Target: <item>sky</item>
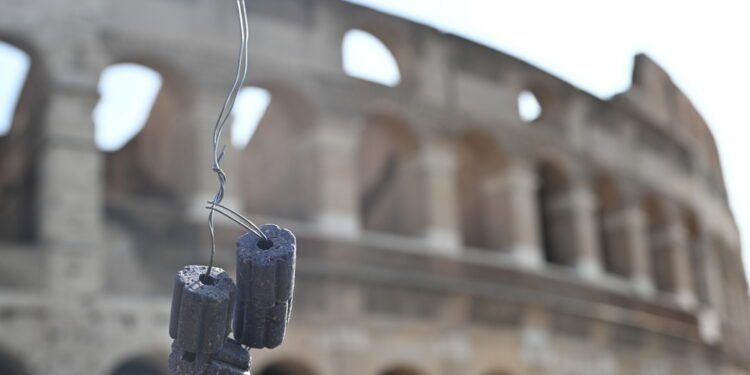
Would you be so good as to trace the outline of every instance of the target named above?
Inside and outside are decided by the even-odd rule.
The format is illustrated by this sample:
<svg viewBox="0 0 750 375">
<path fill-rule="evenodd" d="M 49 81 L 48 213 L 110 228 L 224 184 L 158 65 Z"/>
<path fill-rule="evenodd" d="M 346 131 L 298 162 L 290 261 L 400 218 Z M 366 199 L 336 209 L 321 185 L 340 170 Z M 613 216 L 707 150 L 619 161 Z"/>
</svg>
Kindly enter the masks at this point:
<svg viewBox="0 0 750 375">
<path fill-rule="evenodd" d="M 489 46 L 527 61 L 601 98 L 607 98 L 629 88 L 634 54 L 644 52 L 662 66 L 691 100 L 710 125 L 718 143 L 730 200 L 745 244 L 750 242 L 750 193 L 750 176 L 745 165 L 750 159 L 750 122 L 745 114 L 750 108 L 750 1 L 635 0 L 615 2 L 602 0 L 515 0 L 348 0 L 355 3 L 414 20 Z M 146 118 L 161 85 L 161 77 L 149 68 L 130 64 L 121 64 L 105 69 L 99 86 L 102 98 L 94 113 L 97 145 L 104 150 L 116 150 L 136 135 Z M 384 45 L 370 35 L 355 30 L 348 32 L 343 44 L 344 68 L 349 75 L 394 86 L 400 78 L 396 65 Z M 0 136 L 8 131 L 17 95 L 28 69 L 28 57 L 0 42 Z M 272 99 L 267 91 L 257 88 L 245 88 L 239 96 L 230 137 L 235 148 L 245 147 Z M 524 97 L 521 103 L 521 115 L 532 119 L 539 110 L 531 98 Z M 746 269 L 750 269 L 750 256 L 745 255 Z"/>
</svg>

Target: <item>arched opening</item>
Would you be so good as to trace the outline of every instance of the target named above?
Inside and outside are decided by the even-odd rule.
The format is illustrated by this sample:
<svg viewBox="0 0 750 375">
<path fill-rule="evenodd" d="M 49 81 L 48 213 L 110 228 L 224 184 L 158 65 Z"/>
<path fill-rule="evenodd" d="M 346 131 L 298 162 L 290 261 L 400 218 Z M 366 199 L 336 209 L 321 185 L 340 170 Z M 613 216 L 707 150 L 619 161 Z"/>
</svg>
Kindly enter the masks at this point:
<svg viewBox="0 0 750 375">
<path fill-rule="evenodd" d="M 622 211 L 623 207 L 623 200 L 616 182 L 610 175 L 599 174 L 596 179 L 597 208 L 596 213 L 600 252 L 606 273 L 627 278 L 631 273 L 631 255 L 628 251 L 626 234 L 624 227 Z"/>
<path fill-rule="evenodd" d="M 307 367 L 301 364 L 294 362 L 280 362 L 269 365 L 257 373 L 260 375 L 314 375 L 314 372 Z"/>
<path fill-rule="evenodd" d="M 395 57 L 383 42 L 373 35 L 363 30 L 354 29 L 348 31 L 344 36 L 342 47 L 342 60 L 344 72 L 349 76 L 392 87 L 398 85 L 401 80 L 401 75 L 398 64 Z"/>
<path fill-rule="evenodd" d="M 524 90 L 519 93 L 517 100 L 518 110 L 518 114 L 521 120 L 528 123 L 536 120 L 541 117 L 543 109 L 539 100 L 535 94 L 528 90 Z"/>
<path fill-rule="evenodd" d="M 501 211 L 503 197 L 499 180 L 504 163 L 500 150 L 489 134 L 477 131 L 469 131 L 459 138 L 459 165 L 457 182 L 458 186 L 458 199 L 460 206 L 462 237 L 465 246 L 488 249 L 493 248 L 499 248 L 503 245 L 502 230 L 504 215 Z"/>
<path fill-rule="evenodd" d="M 374 116 L 369 118 L 362 138 L 358 159 L 360 202 L 359 208 L 362 225 L 367 230 L 380 231 L 408 235 L 416 234 L 423 228 L 420 180 L 417 171 L 418 166 L 417 153 L 418 145 L 416 137 L 407 124 L 401 120 L 390 116 Z"/>
<path fill-rule="evenodd" d="M 409 367 L 394 367 L 396 368 L 392 368 L 380 373 L 380 375 L 424 375 L 420 372 L 416 370 Z"/>
<path fill-rule="evenodd" d="M 103 158 L 104 229 L 111 240 L 110 252 L 105 261 L 104 287 L 115 292 L 158 293 L 159 272 L 148 270 L 176 266 L 173 254 L 181 253 L 195 245 L 197 236 L 185 231 L 184 199 L 194 192 L 190 190 L 195 184 L 193 171 L 195 151 L 190 140 L 194 127 L 190 126 L 188 90 L 182 85 L 185 81 L 170 68 L 155 61 L 125 60 L 103 70 L 99 80 L 100 100 L 92 114 L 95 122 L 95 139 Z M 202 124 L 208 127 L 214 124 Z"/>
<path fill-rule="evenodd" d="M 575 260 L 575 250 L 573 246 L 571 208 L 568 195 L 569 187 L 569 180 L 560 167 L 550 162 L 544 162 L 539 165 L 537 172 L 538 178 L 537 202 L 540 236 L 545 258 L 548 263 L 563 265 L 573 265 Z"/>
<path fill-rule="evenodd" d="M 566 107 L 563 102 L 565 95 L 560 88 L 547 85 L 546 83 L 532 81 L 527 84 L 519 93 L 517 97 L 518 113 L 519 117 L 523 122 L 530 123 L 550 123 L 556 125 L 560 125 L 560 120 L 564 115 Z"/>
<path fill-rule="evenodd" d="M 187 156 L 195 154 L 189 151 L 188 133 L 183 116 L 187 105 L 178 82 L 178 77 L 167 74 L 163 70 L 135 63 L 114 64 L 103 71 L 99 87 L 101 99 L 94 112 L 97 145 L 105 152 L 105 169 L 106 193 L 110 201 L 114 198 L 139 197 L 157 198 L 163 201 L 174 201 L 190 180 Z"/>
<path fill-rule="evenodd" d="M 23 242 L 33 241 L 37 234 L 37 177 L 42 144 L 42 130 L 47 102 L 46 75 L 39 58 L 23 42 L 9 41 L 0 41 L 0 223 L 0 241 Z"/>
<path fill-rule="evenodd" d="M 10 44 L 0 41 L 0 77 L 0 136 L 4 136 L 9 133 L 20 97 L 22 90 L 25 85 L 27 77 L 31 64 L 31 58 L 25 51 Z"/>
<path fill-rule="evenodd" d="M 111 373 L 111 375 L 168 375 L 168 370 L 165 363 L 163 364 L 159 360 L 143 357 L 145 358 L 135 358 L 127 360 L 118 365 Z"/>
<path fill-rule="evenodd" d="M 107 67 L 102 73 L 98 84 L 101 97 L 93 115 L 96 128 L 95 139 L 97 146 L 104 151 L 111 152 L 119 150 L 139 133 L 145 126 L 162 85 L 162 78 L 159 73 L 145 66 L 131 63 L 123 63 Z"/>
<path fill-rule="evenodd" d="M 29 373 L 21 362 L 14 358 L 14 356 L 10 355 L 0 352 L 0 374 L 5 375 L 28 375 Z"/>
<path fill-rule="evenodd" d="M 272 99 L 270 92 L 264 88 L 252 86 L 241 89 L 237 97 L 235 106 L 233 112 L 233 120 L 231 130 L 231 141 L 234 148 L 239 149 L 245 149 L 252 138 L 260 123 L 264 118 Z"/>
<path fill-rule="evenodd" d="M 675 288 L 674 281 L 674 262 L 670 240 L 669 226 L 664 207 L 655 195 L 650 195 L 645 198 L 644 205 L 647 221 L 649 250 L 651 262 L 651 273 L 657 290 L 664 292 L 674 292 Z"/>
<path fill-rule="evenodd" d="M 239 163 L 234 170 L 242 185 L 242 197 L 246 209 L 250 212 L 301 220 L 307 219 L 312 212 L 314 196 L 314 170 L 311 140 L 310 134 L 315 124 L 315 116 L 311 106 L 301 94 L 279 85 L 247 88 L 248 102 L 239 102 L 236 111 L 241 114 L 245 111 L 252 111 L 254 116 L 259 118 L 253 134 L 244 150 L 240 151 Z M 245 126 L 236 122 L 244 120 L 238 115 L 233 126 Z"/>
</svg>

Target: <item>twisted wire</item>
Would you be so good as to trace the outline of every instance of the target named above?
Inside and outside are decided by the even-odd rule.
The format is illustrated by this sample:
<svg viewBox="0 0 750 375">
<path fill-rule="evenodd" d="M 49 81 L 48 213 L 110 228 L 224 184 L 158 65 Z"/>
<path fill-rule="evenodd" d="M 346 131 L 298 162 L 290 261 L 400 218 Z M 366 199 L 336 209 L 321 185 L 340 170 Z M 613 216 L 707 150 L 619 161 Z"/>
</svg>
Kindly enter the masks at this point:
<svg viewBox="0 0 750 375">
<path fill-rule="evenodd" d="M 231 115 L 237 96 L 246 79 L 248 67 L 248 24 L 245 0 L 237 0 L 237 6 L 241 36 L 241 40 L 237 66 L 234 82 L 224 102 L 217 120 L 214 126 L 212 143 L 213 149 L 213 163 L 211 169 L 217 176 L 219 187 L 214 197 L 205 208 L 209 209 L 208 222 L 211 244 L 211 252 L 206 274 L 210 276 L 214 261 L 216 247 L 214 221 L 214 212 L 217 212 L 237 223 L 267 241 L 267 238 L 258 227 L 245 217 L 221 204 L 225 194 L 225 186 L 227 179 L 227 175 L 221 167 L 220 163 L 226 151 L 226 144 L 219 149 L 222 131 Z M 226 210 L 240 218 L 239 221 L 221 210 Z"/>
</svg>

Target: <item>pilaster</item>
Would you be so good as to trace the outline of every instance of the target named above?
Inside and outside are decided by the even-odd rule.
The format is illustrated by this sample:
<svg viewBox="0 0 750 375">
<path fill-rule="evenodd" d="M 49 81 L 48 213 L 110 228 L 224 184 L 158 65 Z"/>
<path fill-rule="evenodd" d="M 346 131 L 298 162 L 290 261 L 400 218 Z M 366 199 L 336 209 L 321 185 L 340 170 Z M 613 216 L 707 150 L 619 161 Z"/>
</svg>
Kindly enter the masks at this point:
<svg viewBox="0 0 750 375">
<path fill-rule="evenodd" d="M 421 207 L 424 211 L 423 221 L 424 227 L 422 235 L 425 241 L 433 248 L 446 252 L 457 252 L 460 246 L 461 238 L 459 225 L 458 200 L 456 185 L 456 166 L 455 153 L 450 147 L 448 142 L 442 142 L 437 139 L 425 139 L 416 159 L 416 171 L 425 189 Z"/>
<path fill-rule="evenodd" d="M 668 225 L 668 248 L 671 253 L 672 266 L 673 272 L 673 282 L 675 298 L 678 304 L 682 307 L 688 309 L 694 308 L 697 304 L 697 300 L 693 287 L 693 270 L 691 266 L 687 230 L 684 219 L 680 214 L 679 210 L 673 208 L 669 210 Z"/>
<path fill-rule="evenodd" d="M 357 148 L 359 143 L 362 124 L 352 118 L 344 118 L 337 116 L 329 115 L 324 117 L 318 128 L 314 129 L 311 139 L 311 156 L 315 161 L 316 191 L 314 220 L 322 231 L 336 235 L 355 236 L 361 231 L 361 225 L 358 210 L 358 201 Z"/>
<path fill-rule="evenodd" d="M 623 209 L 621 214 L 622 226 L 628 246 L 626 250 L 630 253 L 631 259 L 631 272 L 630 276 L 634 288 L 637 293 L 643 296 L 652 296 L 655 292 L 655 287 L 651 269 L 652 267 L 649 252 L 646 223 L 646 217 L 642 208 L 637 204 L 631 203 Z"/>
<path fill-rule="evenodd" d="M 518 264 L 531 268 L 540 268 L 543 264 L 543 257 L 539 239 L 539 222 L 536 198 L 537 178 L 530 164 L 521 160 L 515 160 L 495 177 L 485 181 L 483 188 L 488 204 L 494 206 L 488 212 L 487 222 L 495 228 L 493 242 L 502 243 L 502 247 L 512 254 Z"/>
<path fill-rule="evenodd" d="M 564 217 L 568 217 L 572 220 L 571 227 L 572 231 L 570 235 L 575 267 L 580 275 L 585 278 L 593 279 L 601 276 L 603 271 L 598 242 L 595 217 L 596 203 L 595 196 L 587 185 L 580 183 L 572 186 L 561 198 L 558 209 L 566 211 Z"/>
</svg>

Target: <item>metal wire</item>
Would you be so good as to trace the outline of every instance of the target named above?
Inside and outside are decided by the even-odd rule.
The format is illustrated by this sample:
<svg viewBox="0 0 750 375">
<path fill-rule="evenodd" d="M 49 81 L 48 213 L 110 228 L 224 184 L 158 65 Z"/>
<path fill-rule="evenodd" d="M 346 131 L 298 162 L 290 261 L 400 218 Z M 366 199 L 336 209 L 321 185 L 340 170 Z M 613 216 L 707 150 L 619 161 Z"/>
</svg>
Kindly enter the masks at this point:
<svg viewBox="0 0 750 375">
<path fill-rule="evenodd" d="M 219 213 L 245 228 L 249 231 L 260 237 L 266 238 L 262 232 L 258 226 L 257 226 L 251 221 L 239 213 L 226 206 L 216 203 L 212 203 L 210 200 L 205 208 L 211 210 L 215 211 Z"/>
<path fill-rule="evenodd" d="M 243 216 L 220 204 L 224 197 L 227 175 L 221 167 L 220 163 L 226 151 L 226 145 L 222 145 L 221 150 L 218 149 L 221 142 L 221 134 L 232 112 L 238 94 L 246 79 L 248 66 L 248 24 L 245 0 L 237 0 L 237 5 L 241 35 L 241 41 L 235 78 L 234 82 L 221 109 L 219 116 L 214 127 L 212 143 L 213 147 L 213 164 L 211 168 L 217 175 L 219 187 L 213 199 L 208 202 L 208 225 L 211 241 L 211 252 L 209 264 L 206 271 L 206 275 L 210 275 L 213 266 L 216 246 L 214 224 L 214 212 L 217 212 L 234 221 L 265 240 L 268 239 L 257 226 Z M 240 220 L 234 218 L 216 207 L 224 209 L 238 216 Z"/>
</svg>

